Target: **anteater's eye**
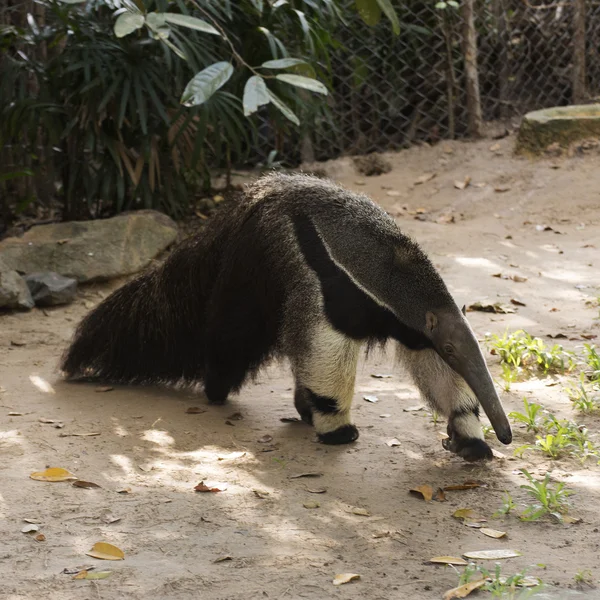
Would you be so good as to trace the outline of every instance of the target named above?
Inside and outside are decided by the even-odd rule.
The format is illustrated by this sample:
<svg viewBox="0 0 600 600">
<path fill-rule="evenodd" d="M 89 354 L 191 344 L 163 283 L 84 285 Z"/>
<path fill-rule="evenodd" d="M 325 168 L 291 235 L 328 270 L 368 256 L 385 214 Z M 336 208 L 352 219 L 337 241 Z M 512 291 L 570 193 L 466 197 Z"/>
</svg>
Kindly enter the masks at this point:
<svg viewBox="0 0 600 600">
<path fill-rule="evenodd" d="M 444 351 L 448 354 L 452 354 L 454 353 L 454 349 L 453 345 L 449 344 L 445 344 L 444 347 Z"/>
</svg>

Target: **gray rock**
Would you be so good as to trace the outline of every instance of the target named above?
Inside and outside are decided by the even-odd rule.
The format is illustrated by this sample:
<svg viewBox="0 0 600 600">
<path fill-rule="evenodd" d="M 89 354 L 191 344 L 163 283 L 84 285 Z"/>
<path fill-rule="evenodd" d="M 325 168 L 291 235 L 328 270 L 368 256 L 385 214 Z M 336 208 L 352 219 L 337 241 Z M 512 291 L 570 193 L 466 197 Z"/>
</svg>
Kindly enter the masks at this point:
<svg viewBox="0 0 600 600">
<path fill-rule="evenodd" d="M 84 282 L 108 279 L 135 273 L 147 266 L 152 259 L 174 242 L 177 236 L 177 226 L 168 216 L 155 211 L 137 211 L 102 220 L 59 223 L 34 227 L 19 238 L 8 238 L 0 242 L 0 256 L 9 268 L 25 274 L 52 272 Z"/>
<path fill-rule="evenodd" d="M 0 308 L 6 308 L 13 309 L 17 308 L 26 309 L 30 309 L 34 307 L 34 303 L 27 285 L 21 276 L 16 271 L 9 269 L 0 256 Z"/>
<path fill-rule="evenodd" d="M 64 277 L 54 272 L 46 272 L 44 273 L 35 273 L 24 277 L 34 302 L 38 306 L 52 306 L 71 303 L 75 297 L 77 290 L 77 279 Z"/>
</svg>

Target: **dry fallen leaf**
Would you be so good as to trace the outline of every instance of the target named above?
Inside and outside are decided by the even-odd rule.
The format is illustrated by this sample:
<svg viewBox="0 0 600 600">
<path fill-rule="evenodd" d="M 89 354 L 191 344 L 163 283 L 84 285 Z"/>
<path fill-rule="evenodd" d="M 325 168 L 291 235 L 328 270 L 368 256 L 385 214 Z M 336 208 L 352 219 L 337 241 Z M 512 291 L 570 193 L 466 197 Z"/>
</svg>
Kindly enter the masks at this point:
<svg viewBox="0 0 600 600">
<path fill-rule="evenodd" d="M 114 390 L 114 388 L 110 386 L 102 386 L 95 388 L 94 392 L 101 393 L 109 392 Z"/>
<path fill-rule="evenodd" d="M 44 534 L 41 533 L 34 537 L 34 539 L 38 542 L 42 542 L 46 541 L 46 538 Z"/>
<path fill-rule="evenodd" d="M 513 304 L 517 306 L 526 306 L 526 303 L 525 303 L 520 300 L 516 298 L 511 298 L 510 301 Z"/>
<path fill-rule="evenodd" d="M 352 573 L 345 573 L 336 575 L 333 581 L 333 586 L 337 586 L 348 583 L 352 581 L 360 579 L 360 575 Z"/>
<path fill-rule="evenodd" d="M 375 374 L 371 374 L 371 377 L 379 379 L 385 379 L 394 377 L 390 374 L 374 373 Z"/>
<path fill-rule="evenodd" d="M 26 534 L 35 532 L 39 531 L 39 525 L 35 524 L 29 524 L 24 526 L 21 530 L 22 533 L 26 533 Z"/>
<path fill-rule="evenodd" d="M 26 523 L 33 524 L 38 524 L 41 522 L 37 519 L 27 518 L 25 518 L 22 520 Z"/>
<path fill-rule="evenodd" d="M 89 552 L 86 552 L 87 555 L 102 560 L 124 560 L 124 554 L 121 549 L 111 544 L 104 542 L 97 542 Z"/>
<path fill-rule="evenodd" d="M 306 478 L 313 478 L 322 476 L 323 474 L 319 472 L 305 472 L 307 473 L 302 473 L 290 476 L 289 479 Z"/>
<path fill-rule="evenodd" d="M 372 403 L 377 403 L 379 400 L 377 396 L 371 395 L 366 395 L 362 398 L 366 401 Z"/>
<path fill-rule="evenodd" d="M 487 485 L 481 482 L 475 481 L 466 481 L 462 483 L 464 484 L 459 484 L 447 486 L 443 487 L 445 491 L 455 491 L 472 489 L 480 487 L 484 487 Z"/>
<path fill-rule="evenodd" d="M 383 413 L 385 414 L 380 414 L 379 417 L 382 418 L 388 418 L 392 416 L 390 413 Z"/>
<path fill-rule="evenodd" d="M 122 519 L 120 517 L 116 517 L 114 516 L 110 513 L 105 513 L 105 514 L 101 516 L 101 520 L 106 524 L 111 524 L 117 522 L 118 522 Z"/>
<path fill-rule="evenodd" d="M 470 558 L 476 560 L 490 560 L 505 559 L 509 558 L 518 557 L 522 555 L 520 552 L 510 549 L 494 549 L 492 550 L 485 550 L 463 553 L 463 557 Z"/>
<path fill-rule="evenodd" d="M 243 414 L 240 412 L 236 412 L 234 413 L 228 417 L 229 420 L 236 421 L 243 420 Z"/>
<path fill-rule="evenodd" d="M 581 523 L 582 519 L 578 517 L 574 517 L 569 515 L 562 515 L 562 521 L 565 523 L 570 524 L 574 524 Z"/>
<path fill-rule="evenodd" d="M 77 477 L 64 468 L 49 468 L 44 471 L 40 472 L 35 472 L 30 474 L 30 478 L 38 481 L 55 482 L 62 482 L 70 480 L 76 480 Z"/>
<path fill-rule="evenodd" d="M 501 305 L 500 303 L 489 303 L 475 302 L 467 307 L 466 311 L 476 311 L 503 314 L 515 313 L 515 310 L 509 307 Z"/>
<path fill-rule="evenodd" d="M 79 566 L 73 567 L 68 567 L 64 568 L 61 572 L 63 574 L 72 575 L 77 574 L 83 571 L 90 571 L 95 569 L 95 565 L 83 565 Z"/>
<path fill-rule="evenodd" d="M 307 488 L 307 491 L 310 493 L 318 494 L 322 494 L 327 492 L 327 489 L 322 487 L 318 488 Z"/>
<path fill-rule="evenodd" d="M 386 195 L 392 197 L 397 197 L 402 196 L 402 193 L 398 191 L 394 190 L 391 190 L 386 192 Z"/>
<path fill-rule="evenodd" d="M 469 563 L 463 559 L 459 557 L 445 556 L 441 556 L 439 557 L 435 557 L 429 560 L 430 563 L 441 564 L 453 565 L 460 566 L 465 566 Z"/>
<path fill-rule="evenodd" d="M 499 143 L 493 144 L 495 145 L 490 146 L 489 150 L 493 152 L 496 152 L 500 150 L 501 149 L 501 145 Z"/>
<path fill-rule="evenodd" d="M 315 509 L 320 507 L 320 503 L 316 501 L 308 501 L 303 503 L 304 508 L 309 509 Z"/>
<path fill-rule="evenodd" d="M 499 185 L 494 187 L 494 191 L 501 193 L 509 191 L 512 188 L 508 185 Z"/>
<path fill-rule="evenodd" d="M 185 414 L 202 414 L 208 411 L 208 410 L 200 407 L 194 406 L 193 407 L 189 407 L 185 412 L 187 413 Z"/>
<path fill-rule="evenodd" d="M 227 488 L 227 484 L 221 483 L 210 483 L 206 484 L 203 480 L 202 482 L 195 486 L 194 490 L 198 492 L 215 492 L 213 493 L 225 491 Z"/>
<path fill-rule="evenodd" d="M 472 581 L 447 591 L 443 596 L 443 600 L 452 600 L 458 598 L 464 598 L 474 591 L 482 587 L 486 583 L 485 579 L 477 581 Z"/>
<path fill-rule="evenodd" d="M 444 502 L 447 501 L 444 491 L 442 488 L 438 488 L 433 496 L 433 500 L 440 502 Z"/>
<path fill-rule="evenodd" d="M 233 557 L 228 555 L 217 558 L 212 562 L 216 564 L 220 563 L 233 560 Z"/>
<path fill-rule="evenodd" d="M 387 445 L 390 447 L 397 447 L 401 445 L 401 443 L 397 438 L 393 438 L 393 439 L 387 441 L 386 444 Z"/>
<path fill-rule="evenodd" d="M 260 499 L 264 499 L 268 497 L 270 495 L 269 492 L 264 491 L 255 489 L 254 488 L 253 492 L 256 497 Z"/>
<path fill-rule="evenodd" d="M 415 406 L 411 406 L 404 408 L 403 409 L 404 412 L 415 412 L 420 411 L 425 409 L 426 408 L 422 405 L 413 405 Z"/>
<path fill-rule="evenodd" d="M 280 421 L 284 423 L 292 423 L 301 422 L 301 419 L 300 419 L 296 417 L 282 417 L 284 418 L 280 418 Z"/>
<path fill-rule="evenodd" d="M 23 413 L 17 412 L 10 412 L 9 411 L 8 416 L 23 416 Z"/>
<path fill-rule="evenodd" d="M 454 183 L 454 187 L 460 190 L 467 188 L 471 181 L 471 177 L 470 176 L 466 176 L 464 180 L 460 181 L 455 181 Z"/>
<path fill-rule="evenodd" d="M 92 482 L 77 480 L 78 481 L 74 481 L 72 485 L 75 487 L 87 489 L 96 489 L 102 487 Z"/>
<path fill-rule="evenodd" d="M 371 516 L 370 512 L 363 508 L 359 508 L 357 507 L 352 509 L 352 514 L 360 516 L 367 516 L 365 517 Z"/>
<path fill-rule="evenodd" d="M 128 494 L 132 493 L 132 492 L 131 488 L 124 488 L 117 491 L 118 494 Z"/>
<path fill-rule="evenodd" d="M 417 495 L 421 495 L 424 500 L 428 502 L 432 500 L 433 494 L 433 489 L 429 484 L 425 484 L 411 489 L 408 492 Z"/>
<path fill-rule="evenodd" d="M 481 527 L 480 523 L 488 521 L 487 519 L 476 514 L 473 509 L 467 508 L 463 508 L 455 511 L 452 515 L 454 518 L 461 519 L 466 526 L 474 527 L 478 528 Z"/>
<path fill-rule="evenodd" d="M 498 539 L 506 536 L 506 532 L 496 530 L 489 528 L 483 528 L 483 527 L 479 529 L 480 532 L 485 535 L 492 538 Z"/>
<path fill-rule="evenodd" d="M 71 578 L 77 580 L 95 580 L 104 579 L 110 576 L 112 572 L 106 571 L 90 572 L 86 570 L 82 570 Z"/>
</svg>

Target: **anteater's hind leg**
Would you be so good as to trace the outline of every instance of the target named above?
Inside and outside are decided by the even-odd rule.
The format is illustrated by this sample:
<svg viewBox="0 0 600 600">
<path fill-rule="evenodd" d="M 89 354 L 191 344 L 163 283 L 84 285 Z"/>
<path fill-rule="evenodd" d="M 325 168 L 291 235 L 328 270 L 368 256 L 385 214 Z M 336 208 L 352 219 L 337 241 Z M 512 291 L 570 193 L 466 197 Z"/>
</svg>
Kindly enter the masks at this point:
<svg viewBox="0 0 600 600">
<path fill-rule="evenodd" d="M 321 321 L 307 332 L 310 338 L 307 344 L 307 351 L 292 358 L 293 370 L 296 380 L 295 405 L 303 420 L 313 424 L 320 440 L 327 444 L 341 444 L 353 442 L 358 438 L 358 431 L 351 421 L 351 407 L 353 395 L 358 355 L 360 344 L 335 330 L 326 321 Z"/>
<path fill-rule="evenodd" d="M 434 349 L 411 350 L 399 345 L 397 357 L 408 369 L 422 396 L 433 409 L 448 418 L 447 431 L 450 439 L 444 441 L 444 447 L 468 461 L 474 461 L 493 458 L 492 451 L 485 441 L 479 417 L 479 403 L 467 383 L 443 361 Z"/>
</svg>

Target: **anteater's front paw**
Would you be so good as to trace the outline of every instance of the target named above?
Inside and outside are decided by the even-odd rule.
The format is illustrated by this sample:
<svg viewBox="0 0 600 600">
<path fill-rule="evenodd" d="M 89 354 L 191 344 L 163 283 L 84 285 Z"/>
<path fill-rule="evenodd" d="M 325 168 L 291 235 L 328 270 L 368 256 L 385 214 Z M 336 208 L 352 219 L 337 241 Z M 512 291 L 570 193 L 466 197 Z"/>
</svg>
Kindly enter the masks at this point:
<svg viewBox="0 0 600 600">
<path fill-rule="evenodd" d="M 347 424 L 333 431 L 325 433 L 318 433 L 319 440 L 324 444 L 335 445 L 352 443 L 358 439 L 359 435 L 358 429 L 353 424 Z"/>
<path fill-rule="evenodd" d="M 472 462 L 487 460 L 492 460 L 493 456 L 492 450 L 485 441 L 477 438 L 449 438 L 443 440 L 442 444 L 445 449 L 456 454 L 464 459 L 465 461 Z"/>
</svg>

